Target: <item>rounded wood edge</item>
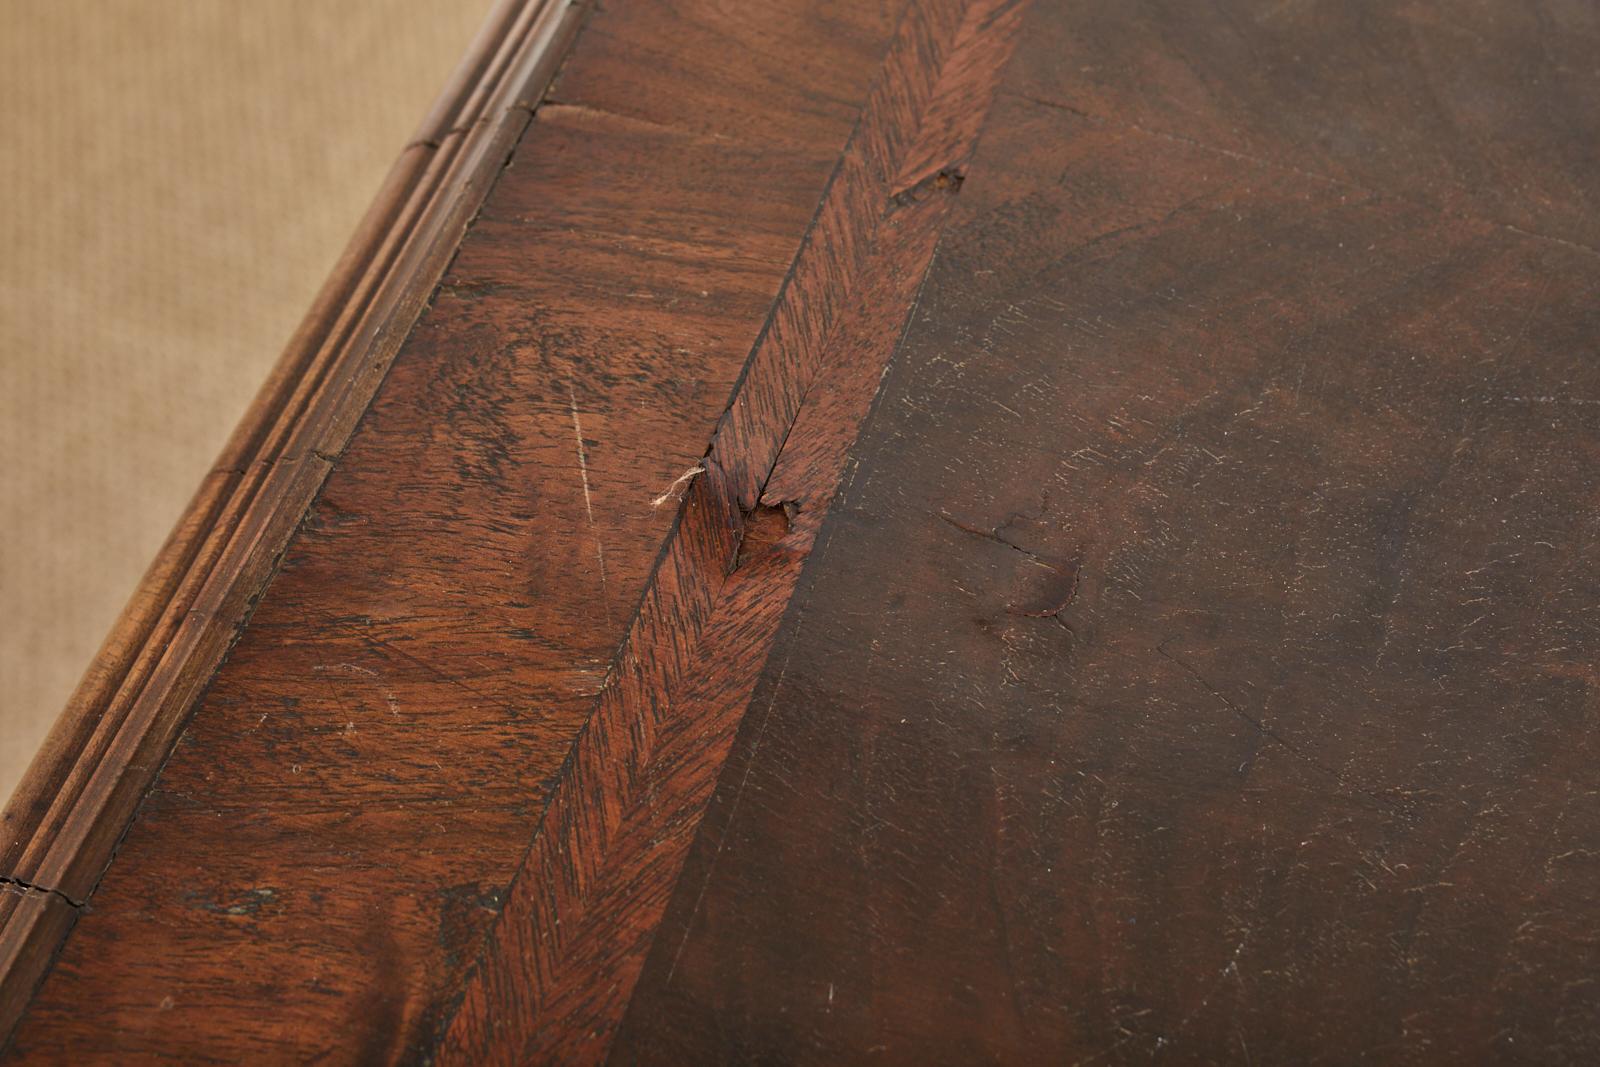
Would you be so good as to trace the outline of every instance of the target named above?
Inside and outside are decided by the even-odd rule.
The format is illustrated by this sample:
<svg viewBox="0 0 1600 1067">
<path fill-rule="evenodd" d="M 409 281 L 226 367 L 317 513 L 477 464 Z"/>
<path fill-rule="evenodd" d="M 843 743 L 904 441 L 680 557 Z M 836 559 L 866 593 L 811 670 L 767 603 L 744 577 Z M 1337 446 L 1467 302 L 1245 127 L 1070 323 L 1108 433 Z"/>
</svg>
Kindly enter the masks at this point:
<svg viewBox="0 0 1600 1067">
<path fill-rule="evenodd" d="M 120 615 L 0 815 L 0 882 L 29 889 L 0 910 L 0 1038 L 7 1036 L 106 866 L 140 799 L 165 761 L 190 706 L 223 659 L 304 514 L 435 286 L 557 68 L 589 7 L 588 0 L 499 0 L 412 142 L 403 150 L 305 317 Z"/>
</svg>

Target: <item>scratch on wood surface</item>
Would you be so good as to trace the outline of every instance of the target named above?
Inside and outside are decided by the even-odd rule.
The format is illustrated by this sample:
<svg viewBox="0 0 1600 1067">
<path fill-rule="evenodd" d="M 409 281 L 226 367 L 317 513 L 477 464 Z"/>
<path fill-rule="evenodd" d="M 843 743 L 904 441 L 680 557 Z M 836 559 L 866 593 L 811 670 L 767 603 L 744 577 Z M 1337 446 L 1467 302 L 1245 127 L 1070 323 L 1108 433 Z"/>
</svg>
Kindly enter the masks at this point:
<svg viewBox="0 0 1600 1067">
<path fill-rule="evenodd" d="M 589 530 L 594 543 L 602 591 L 606 588 L 606 572 L 603 545 L 596 527 L 580 414 L 577 402 L 575 384 L 569 380 L 569 408 L 573 425 L 575 448 Z M 609 605 L 607 601 L 607 610 L 609 615 Z"/>
</svg>

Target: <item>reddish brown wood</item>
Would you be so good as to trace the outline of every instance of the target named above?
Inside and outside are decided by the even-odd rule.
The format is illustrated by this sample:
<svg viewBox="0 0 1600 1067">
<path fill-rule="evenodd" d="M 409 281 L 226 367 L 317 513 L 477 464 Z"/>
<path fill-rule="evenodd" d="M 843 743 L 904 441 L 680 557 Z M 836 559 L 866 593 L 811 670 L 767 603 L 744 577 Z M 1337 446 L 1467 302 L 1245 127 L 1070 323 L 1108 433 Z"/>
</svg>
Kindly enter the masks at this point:
<svg viewBox="0 0 1600 1067">
<path fill-rule="evenodd" d="M 1255 2 L 918 0 L 878 4 L 617 0 L 596 13 L 320 494 L 14 1038 L 17 1059 L 645 1062 L 1591 1062 L 1600 1054 L 1596 632 L 1600 373 L 1591 187 L 1600 29 L 1576 6 Z M 0 882 L 0 923 L 49 932 L 73 911 L 56 893 Z"/>
<path fill-rule="evenodd" d="M 559 780 L 441 1052 L 443 1063 L 595 1062 L 603 1058 L 736 727 L 843 469 L 845 458 L 906 319 L 1017 24 L 1020 6 L 1011 0 L 936 0 L 911 5 L 751 363 L 690 487 L 684 510 L 599 700 Z"/>
<path fill-rule="evenodd" d="M 505 156 L 527 122 L 525 97 L 540 95 L 581 15 L 582 7 L 562 0 L 502 0 L 412 145 L 403 153 L 281 360 L 144 578 L 0 817 L 0 871 L 9 882 L 54 894 L 54 904 L 10 913 L 0 924 L 0 1034 L 8 1032 L 79 907 L 92 891 L 145 790 L 168 754 L 185 717 L 228 649 L 316 491 L 433 287 Z"/>
<path fill-rule="evenodd" d="M 217 675 L 14 1042 L 19 1053 L 182 1058 L 219 1048 L 238 1058 L 403 1058 L 427 1049 L 533 832 L 555 776 L 613 661 L 677 510 L 650 502 L 702 456 L 856 119 L 890 33 L 892 11 L 824 3 L 746 28 L 748 9 L 670 4 L 681 80 L 737 76 L 724 54 L 729 35 L 806 54 L 834 71 L 819 95 L 805 70 L 776 75 L 761 102 L 733 83 L 725 124 L 609 110 L 602 69 L 668 68 L 646 6 L 593 16 L 588 28 L 607 48 L 574 51 L 550 106 L 542 107 L 317 500 L 225 666 Z"/>
</svg>

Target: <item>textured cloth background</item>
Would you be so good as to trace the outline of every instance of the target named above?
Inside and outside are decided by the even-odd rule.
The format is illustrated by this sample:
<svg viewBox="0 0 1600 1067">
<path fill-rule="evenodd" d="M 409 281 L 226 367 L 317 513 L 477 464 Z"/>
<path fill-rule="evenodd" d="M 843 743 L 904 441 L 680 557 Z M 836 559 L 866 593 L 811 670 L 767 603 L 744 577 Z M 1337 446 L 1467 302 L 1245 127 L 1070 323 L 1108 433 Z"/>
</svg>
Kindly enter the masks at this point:
<svg viewBox="0 0 1600 1067">
<path fill-rule="evenodd" d="M 0 0 L 0 415 L 0 786 L 6 797 L 126 599 L 303 313 L 394 159 L 421 119 L 490 6 L 483 0 Z"/>
</svg>

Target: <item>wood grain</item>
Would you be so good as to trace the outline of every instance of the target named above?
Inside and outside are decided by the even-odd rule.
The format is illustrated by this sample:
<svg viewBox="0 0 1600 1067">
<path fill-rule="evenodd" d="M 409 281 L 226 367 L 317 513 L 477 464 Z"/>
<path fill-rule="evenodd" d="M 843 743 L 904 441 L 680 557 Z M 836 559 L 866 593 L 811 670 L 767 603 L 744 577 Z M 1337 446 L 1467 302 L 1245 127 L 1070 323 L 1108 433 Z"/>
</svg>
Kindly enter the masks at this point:
<svg viewBox="0 0 1600 1067">
<path fill-rule="evenodd" d="M 0 923 L 37 932 L 77 923 L 8 1050 L 17 1061 L 599 1062 L 1593 1062 L 1600 1054 L 1596 625 L 1600 425 L 1592 125 L 1600 99 L 1593 23 L 1578 6 L 1256 2 L 897 0 L 880 4 L 619 0 L 596 11 L 332 471 L 84 911 L 24 877 L 0 883 Z"/>
<path fill-rule="evenodd" d="M 1022 9 L 1011 0 L 912 3 L 765 331 L 691 486 L 676 528 L 597 704 L 556 784 L 530 853 L 522 864 L 440 1053 L 441 1063 L 599 1062 L 605 1053 L 773 637 L 910 308 L 1009 47 Z"/>
<path fill-rule="evenodd" d="M 1255 29 L 1275 5 L 1127 6 L 1039 5 L 1031 11 L 911 324 L 860 442 L 650 952 L 611 1054 L 612 1063 L 1465 1062 L 1590 1063 L 1600 1051 L 1600 994 L 1592 980 L 1600 931 L 1596 564 L 1600 367 L 1592 357 L 1600 260 L 1587 248 L 1510 229 L 1498 210 L 1580 210 L 1539 199 L 1544 155 L 1468 205 L 1370 169 L 1360 185 L 1155 128 L 1128 104 L 1079 115 L 1087 83 L 1109 82 L 1145 103 L 1144 73 L 1171 54 L 1237 88 L 1274 70 L 1193 51 Z M 1378 41 L 1387 14 L 1355 27 L 1343 6 L 1303 5 L 1282 15 L 1347 64 L 1339 74 L 1352 97 L 1395 76 Z M 1414 44 L 1469 66 L 1507 61 L 1446 25 L 1443 4 L 1407 6 L 1435 29 Z M 1280 102 L 1274 124 L 1333 132 L 1325 97 L 1258 86 Z M 1570 109 L 1596 101 L 1594 78 L 1570 101 L 1548 82 L 1497 96 L 1503 107 Z M 1236 94 L 1216 89 L 1190 129 L 1251 129 Z M 1430 159 L 1467 158 L 1472 130 L 1429 125 Z M 1137 50 L 1084 53 L 1126 22 L 1142 32 Z M 1386 121 L 1415 149 L 1415 115 L 1396 106 Z"/>
<path fill-rule="evenodd" d="M 1382 0 L 1318 3 L 1313 0 L 1223 0 L 1211 5 L 1133 0 L 1099 5 L 1054 4 L 1032 27 L 1041 41 L 1011 84 L 1012 91 L 1106 122 L 1395 197 L 1425 202 L 1455 215 L 1497 221 L 1530 233 L 1600 249 L 1600 219 L 1595 215 L 1595 144 L 1600 142 L 1600 115 L 1593 106 L 1596 74 L 1588 59 L 1600 45 L 1600 19 L 1587 3 L 1389 3 Z"/>
<path fill-rule="evenodd" d="M 225 654 L 309 503 L 439 276 L 511 145 L 527 122 L 526 97 L 540 95 L 583 9 L 559 0 L 504 0 L 494 11 L 413 144 L 403 152 L 305 320 L 137 590 L 1 815 L 0 870 L 8 881 L 52 893 L 61 906 L 10 913 L 0 929 L 0 1033 L 8 1032 L 77 910 L 90 895 L 140 799 L 167 756 L 184 718 Z"/>
<path fill-rule="evenodd" d="M 541 107 L 301 527 L 227 662 L 216 676 L 13 1043 L 19 1058 L 404 1060 L 425 1053 L 495 913 L 577 731 L 589 715 L 677 511 L 649 503 L 702 455 L 856 120 L 891 30 L 889 11 L 819 2 L 765 41 L 832 64 L 828 95 L 798 103 L 811 87 L 779 76 L 763 110 L 746 99 L 718 125 L 617 113 L 582 87 L 613 82 L 593 67 L 638 69 L 662 42 L 633 19 L 650 4 L 592 15 L 547 106 Z M 681 79 L 725 69 L 724 42 L 747 18 L 745 11 L 671 4 Z M 590 31 L 614 42 L 607 52 L 586 51 Z M 636 34 L 635 53 L 615 51 Z"/>
</svg>

